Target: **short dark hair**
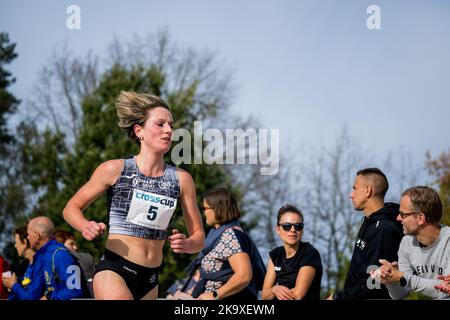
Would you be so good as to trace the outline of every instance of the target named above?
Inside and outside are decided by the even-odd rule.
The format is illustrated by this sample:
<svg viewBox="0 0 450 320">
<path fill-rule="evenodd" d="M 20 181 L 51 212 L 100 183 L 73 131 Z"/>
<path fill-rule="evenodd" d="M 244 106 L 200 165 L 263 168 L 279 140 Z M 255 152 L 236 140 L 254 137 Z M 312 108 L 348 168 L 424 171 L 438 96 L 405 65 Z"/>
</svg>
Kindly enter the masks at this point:
<svg viewBox="0 0 450 320">
<path fill-rule="evenodd" d="M 384 199 L 385 196 L 389 188 L 389 185 L 388 180 L 386 176 L 380 169 L 376 168 L 368 168 L 357 171 L 357 176 L 361 175 L 371 180 L 372 184 L 373 184 L 374 196 L 379 198 Z"/>
<path fill-rule="evenodd" d="M 72 233 L 68 231 L 64 230 L 60 230 L 56 232 L 55 233 L 55 239 L 59 242 L 64 244 L 66 240 L 71 239 L 75 239 L 75 235 Z"/>
<path fill-rule="evenodd" d="M 417 186 L 408 189 L 403 192 L 401 197 L 408 196 L 411 200 L 411 209 L 418 212 L 422 212 L 426 217 L 426 221 L 432 224 L 438 224 L 442 216 L 442 204 L 439 196 L 437 192 L 433 189 L 429 187 L 425 186 Z"/>
<path fill-rule="evenodd" d="M 30 245 L 28 238 L 27 239 L 28 234 L 27 229 L 27 225 L 23 225 L 23 226 L 18 227 L 14 230 L 13 234 L 15 235 L 16 234 L 18 235 L 21 242 L 26 242 L 27 246 L 31 246 Z"/>
<path fill-rule="evenodd" d="M 231 192 L 227 188 L 217 187 L 209 190 L 205 192 L 204 197 L 205 200 L 208 204 L 214 211 L 217 222 L 221 224 L 240 218 L 241 215 L 235 198 Z"/>
<path fill-rule="evenodd" d="M 298 214 L 301 218 L 303 223 L 304 223 L 304 219 L 303 214 L 297 207 L 291 204 L 285 204 L 278 210 L 277 219 L 277 225 L 279 224 L 282 216 L 287 213 L 293 213 Z"/>
</svg>

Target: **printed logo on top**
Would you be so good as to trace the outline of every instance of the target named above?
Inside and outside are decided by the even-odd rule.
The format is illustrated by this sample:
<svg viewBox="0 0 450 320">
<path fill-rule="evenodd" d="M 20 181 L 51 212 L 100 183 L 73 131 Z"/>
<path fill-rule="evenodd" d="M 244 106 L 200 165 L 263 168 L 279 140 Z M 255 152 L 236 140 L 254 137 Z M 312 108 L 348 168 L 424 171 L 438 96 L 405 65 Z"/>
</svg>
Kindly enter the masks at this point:
<svg viewBox="0 0 450 320">
<path fill-rule="evenodd" d="M 158 184 L 159 188 L 165 190 L 172 188 L 173 184 L 171 181 L 159 181 Z"/>
<path fill-rule="evenodd" d="M 146 190 L 150 190 L 154 188 L 155 186 L 155 180 L 151 180 L 143 179 L 139 177 L 135 177 L 132 183 L 134 188 L 137 188 Z"/>
</svg>

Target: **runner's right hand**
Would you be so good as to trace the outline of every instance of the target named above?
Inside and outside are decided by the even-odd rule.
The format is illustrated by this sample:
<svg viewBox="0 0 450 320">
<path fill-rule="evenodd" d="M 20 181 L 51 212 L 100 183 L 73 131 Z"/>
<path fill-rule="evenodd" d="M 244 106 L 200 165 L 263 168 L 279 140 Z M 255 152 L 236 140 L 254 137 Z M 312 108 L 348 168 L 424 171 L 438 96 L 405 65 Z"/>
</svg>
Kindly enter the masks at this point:
<svg viewBox="0 0 450 320">
<path fill-rule="evenodd" d="M 82 231 L 82 236 L 87 240 L 91 241 L 97 237 L 105 232 L 107 228 L 105 224 L 103 223 L 98 223 L 94 221 L 89 221 L 84 227 Z"/>
</svg>

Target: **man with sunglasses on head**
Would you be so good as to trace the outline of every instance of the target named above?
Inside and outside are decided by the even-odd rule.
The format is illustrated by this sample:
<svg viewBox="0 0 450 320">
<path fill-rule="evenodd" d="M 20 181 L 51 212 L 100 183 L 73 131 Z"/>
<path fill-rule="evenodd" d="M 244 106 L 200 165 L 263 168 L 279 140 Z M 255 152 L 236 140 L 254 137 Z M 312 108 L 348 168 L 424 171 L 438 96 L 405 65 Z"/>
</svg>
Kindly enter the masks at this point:
<svg viewBox="0 0 450 320">
<path fill-rule="evenodd" d="M 418 186 L 406 190 L 401 194 L 400 209 L 397 219 L 402 223 L 405 236 L 401 242 L 398 254 L 398 262 L 389 259 L 381 260 L 382 266 L 380 270 L 382 283 L 386 284 L 392 299 L 405 299 L 413 290 L 434 299 L 449 299 L 448 284 L 450 277 L 450 227 L 439 224 L 442 214 L 442 204 L 437 192 L 430 187 Z"/>
<path fill-rule="evenodd" d="M 386 286 L 381 284 L 380 279 L 373 274 L 373 270 L 378 269 L 380 259 L 385 259 L 392 261 L 397 259 L 397 253 L 402 236 L 401 226 L 396 220 L 399 208 L 399 204 L 391 203 L 384 203 L 384 198 L 389 187 L 388 181 L 384 173 L 379 168 L 367 168 L 357 172 L 353 187 L 350 197 L 355 210 L 364 212 L 364 218 L 358 233 L 343 290 L 329 296 L 327 300 L 352 300 L 375 299 L 390 299 Z"/>
</svg>

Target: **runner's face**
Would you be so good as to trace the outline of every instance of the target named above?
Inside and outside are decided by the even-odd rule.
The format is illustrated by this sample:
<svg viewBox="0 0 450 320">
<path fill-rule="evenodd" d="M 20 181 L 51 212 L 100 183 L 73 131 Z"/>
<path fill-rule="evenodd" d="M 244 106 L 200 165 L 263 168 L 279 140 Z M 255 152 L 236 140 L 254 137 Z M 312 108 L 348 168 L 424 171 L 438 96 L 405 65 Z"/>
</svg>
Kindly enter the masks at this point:
<svg viewBox="0 0 450 320">
<path fill-rule="evenodd" d="M 161 107 L 158 107 L 148 111 L 148 118 L 145 123 L 143 127 L 136 126 L 136 134 L 138 138 L 142 137 L 141 143 L 141 147 L 144 145 L 149 148 L 159 153 L 166 153 L 170 149 L 173 130 L 173 120 L 172 115 L 169 110 Z"/>
</svg>

